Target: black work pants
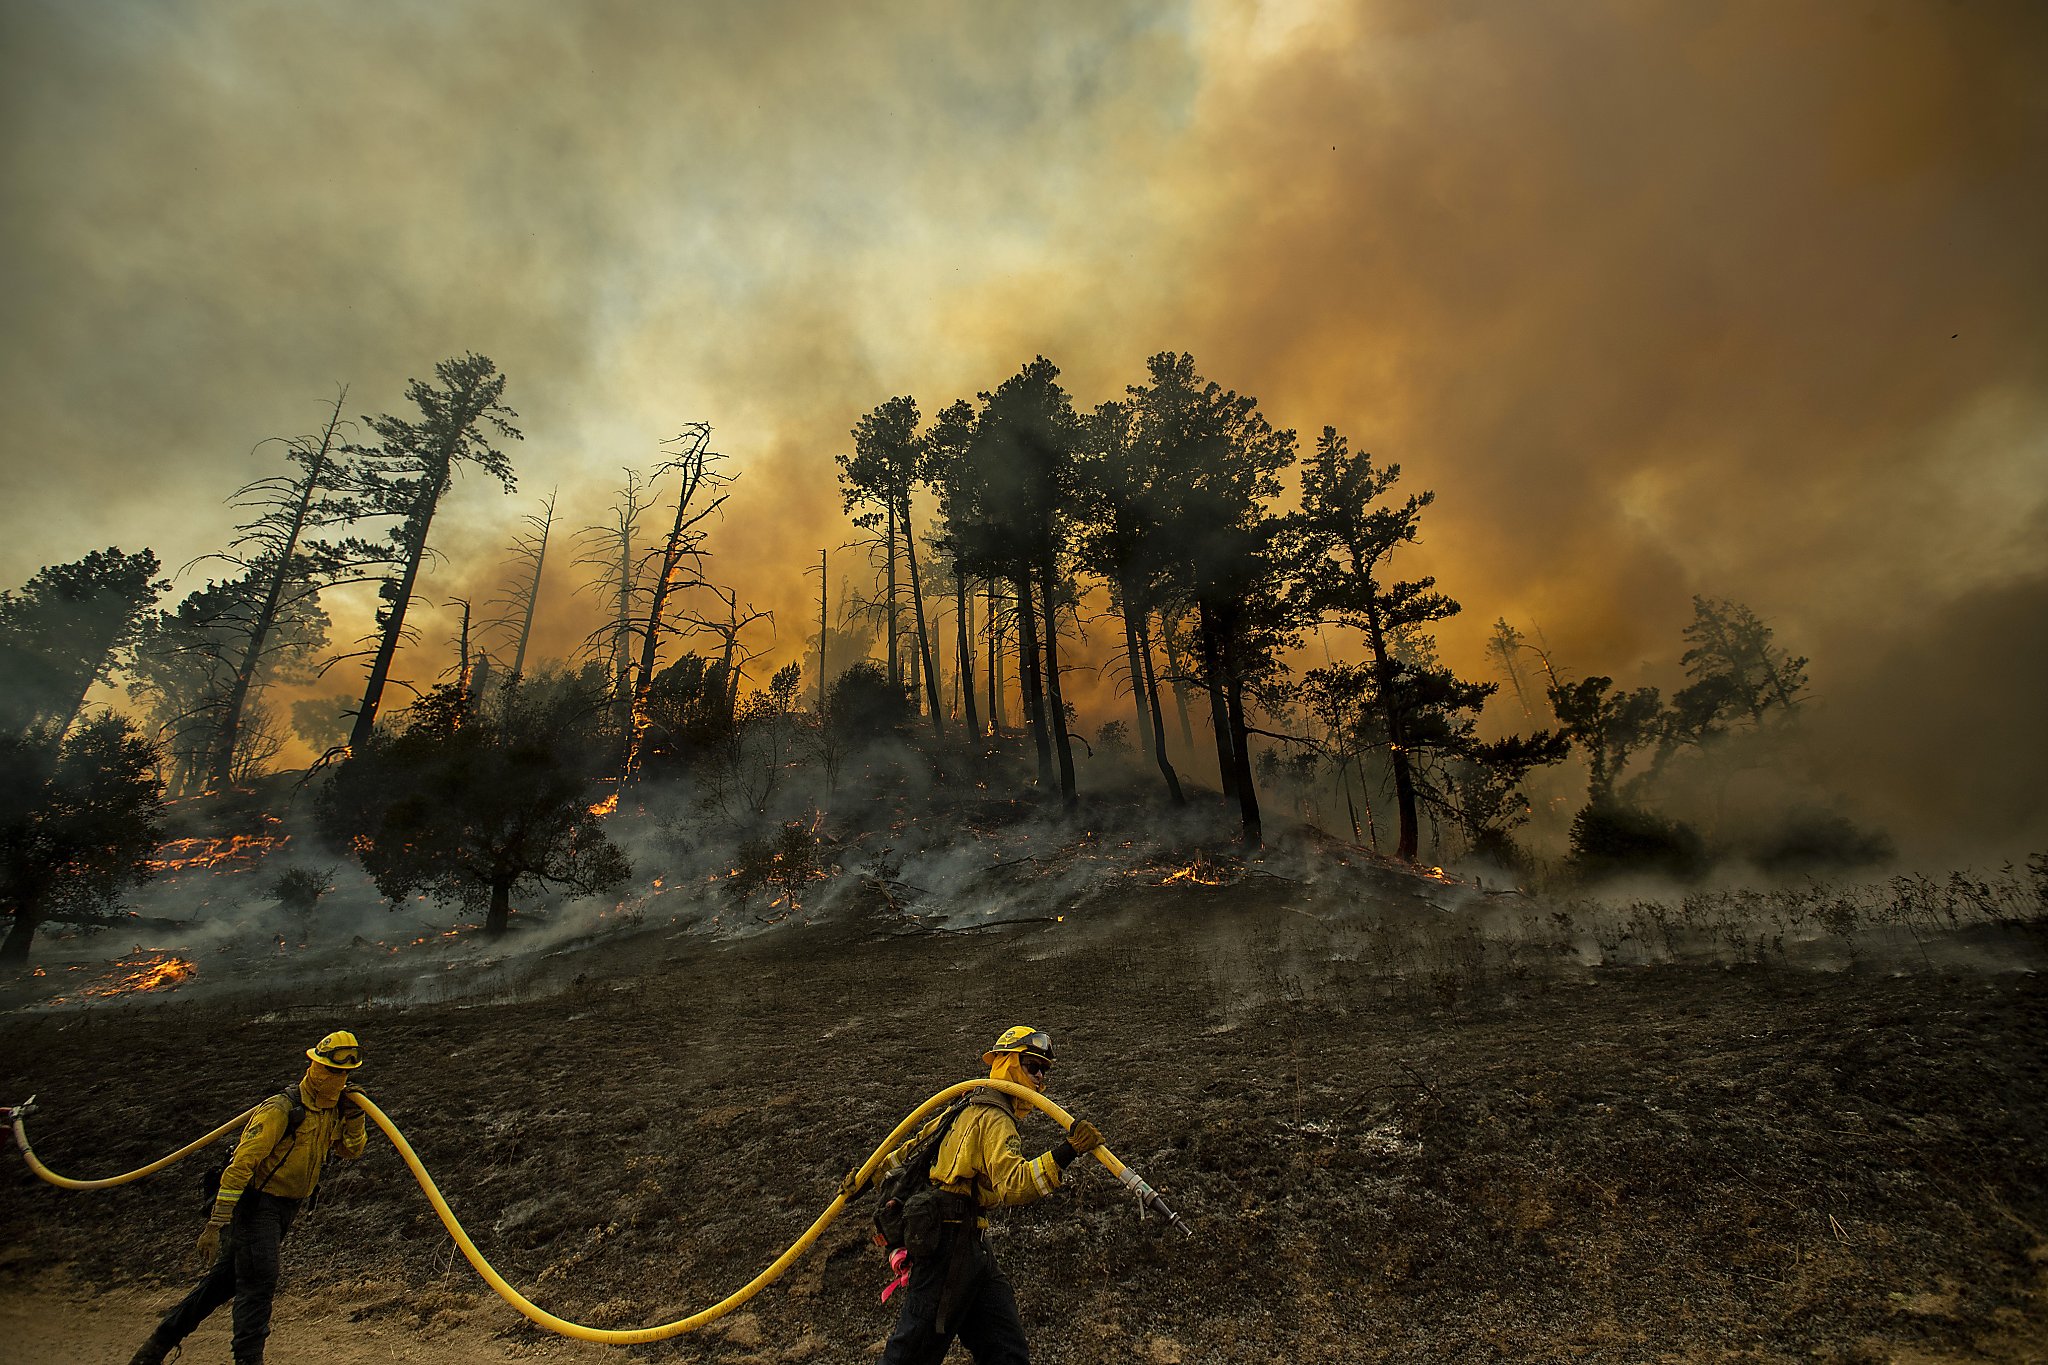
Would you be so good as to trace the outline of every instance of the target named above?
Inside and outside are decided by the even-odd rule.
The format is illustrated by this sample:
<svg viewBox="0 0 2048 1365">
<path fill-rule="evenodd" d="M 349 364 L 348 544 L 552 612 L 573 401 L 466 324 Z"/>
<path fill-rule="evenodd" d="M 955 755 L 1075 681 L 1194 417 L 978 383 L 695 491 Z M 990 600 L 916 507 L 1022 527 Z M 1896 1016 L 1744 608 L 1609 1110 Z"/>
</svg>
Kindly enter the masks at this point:
<svg viewBox="0 0 2048 1365">
<path fill-rule="evenodd" d="M 972 1236 L 975 1244 L 972 1254 L 973 1268 L 964 1285 L 956 1286 L 948 1304 L 948 1320 L 941 1332 L 937 1319 L 951 1258 L 944 1253 L 930 1258 L 930 1264 L 912 1263 L 910 1279 L 902 1291 L 902 1308 L 882 1357 L 882 1365 L 939 1365 L 957 1336 L 978 1365 L 1029 1365 L 1028 1348 L 1013 1288 L 998 1268 L 984 1241 L 976 1234 L 955 1231 L 954 1237 Z"/>
<path fill-rule="evenodd" d="M 178 1345 L 216 1309 L 233 1300 L 232 1354 L 236 1365 L 261 1365 L 280 1273 L 280 1247 L 297 1211 L 299 1201 L 272 1194 L 245 1194 L 223 1236 L 219 1256 L 209 1273 L 158 1325 L 151 1340 L 167 1349 Z"/>
</svg>

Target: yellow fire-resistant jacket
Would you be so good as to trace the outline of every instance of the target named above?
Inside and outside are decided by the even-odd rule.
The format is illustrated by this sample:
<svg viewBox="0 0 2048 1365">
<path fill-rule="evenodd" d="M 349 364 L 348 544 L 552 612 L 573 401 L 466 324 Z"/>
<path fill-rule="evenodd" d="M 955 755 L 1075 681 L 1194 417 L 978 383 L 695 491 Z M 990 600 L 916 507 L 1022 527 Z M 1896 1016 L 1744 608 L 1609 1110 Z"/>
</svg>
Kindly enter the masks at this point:
<svg viewBox="0 0 2048 1365">
<path fill-rule="evenodd" d="M 299 1200 L 310 1196 L 317 1186 L 325 1160 L 331 1155 L 352 1159 L 361 1155 L 367 1146 L 366 1115 L 360 1108 L 345 1100 L 334 1108 L 322 1109 L 308 1105 L 296 1132 L 287 1143 L 284 1139 L 290 1108 L 282 1095 L 274 1095 L 260 1105 L 245 1126 L 228 1167 L 221 1180 L 212 1217 L 216 1222 L 229 1219 L 259 1166 L 271 1170 L 259 1191 Z M 273 1163 L 272 1155 L 282 1147 L 284 1154 Z M 302 1085 L 299 1099 L 307 1099 Z"/>
<path fill-rule="evenodd" d="M 1021 1139 L 1010 1097 L 997 1090 L 972 1091 L 972 1098 L 943 1138 L 929 1176 L 949 1193 L 973 1196 L 979 1209 L 1029 1204 L 1055 1191 L 1061 1184 L 1061 1170 L 1049 1152 L 1028 1160 L 1022 1156 Z M 884 1169 L 895 1166 L 919 1140 L 915 1138 L 903 1145 Z M 987 1227 L 985 1211 L 977 1220 L 978 1226 Z"/>
</svg>

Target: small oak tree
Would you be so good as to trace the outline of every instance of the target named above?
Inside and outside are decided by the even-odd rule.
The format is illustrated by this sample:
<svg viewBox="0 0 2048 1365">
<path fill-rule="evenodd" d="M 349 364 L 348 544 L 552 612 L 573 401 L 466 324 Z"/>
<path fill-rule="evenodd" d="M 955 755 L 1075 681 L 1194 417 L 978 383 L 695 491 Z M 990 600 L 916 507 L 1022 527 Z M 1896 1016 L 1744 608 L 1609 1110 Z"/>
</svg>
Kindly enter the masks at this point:
<svg viewBox="0 0 2048 1365">
<path fill-rule="evenodd" d="M 486 913 L 485 931 L 502 934 L 510 922 L 512 892 L 524 885 L 557 886 L 579 894 L 598 894 L 622 885 L 631 872 L 627 858 L 605 835 L 600 816 L 591 809 L 591 784 L 573 757 L 598 751 L 591 742 L 607 700 L 600 688 L 581 679 L 534 677 L 518 688 L 499 688 L 481 708 L 456 685 L 441 684 L 408 711 L 405 726 L 396 734 L 375 733 L 353 751 L 318 798 L 317 817 L 327 837 L 352 848 L 383 894 L 394 902 L 418 892 Z"/>
<path fill-rule="evenodd" d="M 138 735 L 128 721 L 110 712 L 99 712 L 54 743 L 46 732 L 0 733 L 0 907 L 11 919 L 4 943 L 0 943 L 0 962 L 25 962 L 35 930 L 50 917 L 93 920 L 109 917 L 121 889 L 149 878 L 149 859 L 161 840 L 162 787 L 153 774 L 159 758 L 155 746 Z"/>
</svg>

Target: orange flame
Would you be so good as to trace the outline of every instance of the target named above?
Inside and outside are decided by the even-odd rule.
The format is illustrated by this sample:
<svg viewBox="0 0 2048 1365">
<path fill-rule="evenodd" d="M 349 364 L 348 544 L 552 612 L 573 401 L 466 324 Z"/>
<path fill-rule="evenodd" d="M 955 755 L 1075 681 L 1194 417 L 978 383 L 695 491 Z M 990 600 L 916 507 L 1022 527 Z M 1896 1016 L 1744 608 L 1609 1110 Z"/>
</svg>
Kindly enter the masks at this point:
<svg viewBox="0 0 2048 1365">
<path fill-rule="evenodd" d="M 248 871 L 260 857 L 281 848 L 290 841 L 291 836 L 274 837 L 261 835 L 236 834 L 222 838 L 190 838 L 171 841 L 157 849 L 157 856 L 146 864 L 152 871 L 172 874 L 194 870 L 211 870 L 219 872 Z"/>
<path fill-rule="evenodd" d="M 1197 861 L 1174 872 L 1163 879 L 1160 885 L 1165 886 L 1184 882 L 1191 885 L 1218 886 L 1226 884 L 1215 865 L 1199 858 Z"/>
<path fill-rule="evenodd" d="M 606 797 L 588 808 L 590 814 L 595 817 L 602 818 L 615 812 L 618 806 L 620 797 L 619 792 L 615 790 Z"/>
<path fill-rule="evenodd" d="M 153 954 L 119 961 L 116 968 L 127 968 L 125 974 L 86 986 L 80 993 L 88 997 L 108 997 L 126 994 L 174 988 L 196 974 L 196 962 L 167 954 Z"/>
</svg>

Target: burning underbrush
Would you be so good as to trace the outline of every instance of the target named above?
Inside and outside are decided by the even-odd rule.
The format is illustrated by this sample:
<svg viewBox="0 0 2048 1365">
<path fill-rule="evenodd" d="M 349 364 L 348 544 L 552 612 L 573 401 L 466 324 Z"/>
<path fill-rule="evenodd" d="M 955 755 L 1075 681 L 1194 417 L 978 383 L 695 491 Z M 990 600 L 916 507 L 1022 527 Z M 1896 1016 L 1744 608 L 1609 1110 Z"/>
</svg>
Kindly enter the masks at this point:
<svg viewBox="0 0 2048 1365">
<path fill-rule="evenodd" d="M 37 974 L 0 985 L 0 1009 L 69 1011 L 158 1003 L 173 989 L 204 994 L 278 993 L 397 1006 L 416 1001 L 513 1000 L 546 993 L 583 974 L 582 955 L 610 942 L 711 942 L 848 925 L 876 935 L 940 937 L 1039 923 L 1073 933 L 1138 897 L 1276 907 L 1326 925 L 1330 950 L 1292 972 L 1286 1000 L 1344 981 L 1387 998 L 1453 999 L 1493 984 L 1649 965 L 1780 967 L 1828 971 L 2039 970 L 2044 964 L 2042 870 L 1764 888 L 1639 887 L 1598 895 L 1525 892 L 1499 875 L 1410 866 L 1305 826 L 1285 828 L 1251 854 L 1220 837 L 1212 810 L 1163 811 L 1149 802 L 1095 802 L 1085 824 L 1035 801 L 871 783 L 829 808 L 804 802 L 779 819 L 711 821 L 701 803 L 656 787 L 602 793 L 607 830 L 630 854 L 636 883 L 623 895 L 572 900 L 537 891 L 521 897 L 507 935 L 484 935 L 479 910 L 415 897 L 393 906 L 345 856 L 322 858 L 286 817 L 250 803 L 236 832 L 205 836 L 178 829 L 130 920 L 47 932 L 37 939 Z M 141 929 L 153 947 L 108 951 Z"/>
</svg>

